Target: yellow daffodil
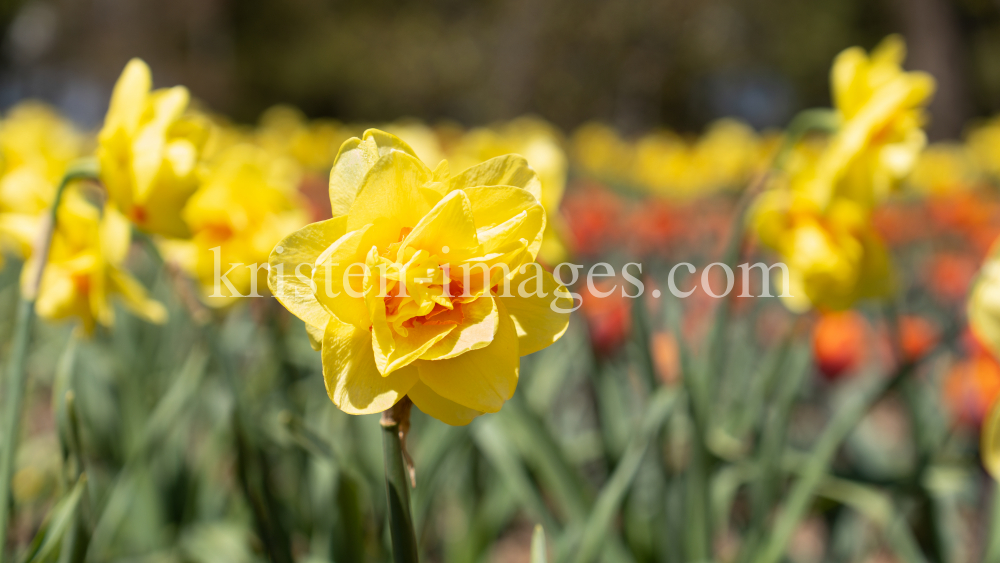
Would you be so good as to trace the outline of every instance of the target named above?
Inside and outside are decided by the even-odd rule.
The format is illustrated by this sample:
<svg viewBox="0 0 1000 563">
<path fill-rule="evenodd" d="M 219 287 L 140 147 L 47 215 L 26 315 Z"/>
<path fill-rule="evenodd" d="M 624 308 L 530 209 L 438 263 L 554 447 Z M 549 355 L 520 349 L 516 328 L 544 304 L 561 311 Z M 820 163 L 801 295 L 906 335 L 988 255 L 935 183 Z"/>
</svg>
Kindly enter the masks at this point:
<svg viewBox="0 0 1000 563">
<path fill-rule="evenodd" d="M 860 299 L 885 297 L 892 293 L 893 285 L 889 254 L 877 233 L 870 224 L 866 210 L 847 199 L 838 199 L 826 213 L 821 213 L 812 201 L 795 192 L 772 190 L 759 197 L 751 213 L 751 225 L 758 233 L 762 242 L 778 252 L 789 270 L 789 284 L 782 300 L 790 310 L 801 312 L 813 306 L 828 310 L 846 309 Z"/>
<path fill-rule="evenodd" d="M 166 318 L 166 311 L 162 305 L 148 296 L 144 287 L 122 268 L 130 243 L 130 227 L 128 222 L 115 208 L 106 207 L 103 212 L 83 196 L 77 189 L 69 188 L 58 211 L 57 227 L 54 231 L 49 255 L 43 273 L 36 303 L 36 311 L 40 317 L 53 320 L 77 317 L 88 332 L 92 332 L 96 324 L 111 326 L 115 317 L 111 297 L 118 296 L 130 311 L 149 322 L 162 323 Z M 30 259 L 23 270 L 22 283 L 28 283 L 28 278 L 36 269 L 37 256 Z"/>
<path fill-rule="evenodd" d="M 0 248 L 13 251 L 23 258 L 27 258 L 37 235 L 44 213 L 49 209 L 57 187 L 70 162 L 84 154 L 86 141 L 81 133 L 49 107 L 37 102 L 23 102 L 12 109 L 0 123 Z"/>
<path fill-rule="evenodd" d="M 209 126 L 206 118 L 188 111 L 189 94 L 186 88 L 179 86 L 151 91 L 151 75 L 148 66 L 140 59 L 131 59 L 115 86 L 104 125 L 98 137 L 98 154 L 102 182 L 106 188 L 111 202 L 142 230 L 170 237 L 185 237 L 190 234 L 181 217 L 181 210 L 198 186 L 202 150 L 209 135 Z"/>
<path fill-rule="evenodd" d="M 266 287 L 268 257 L 277 242 L 307 222 L 296 189 L 300 175 L 298 166 L 288 158 L 276 157 L 255 145 L 241 144 L 228 149 L 213 162 L 202 186 L 190 199 L 182 212 L 182 216 L 193 235 L 189 240 L 163 242 L 166 255 L 177 262 L 201 284 L 208 304 L 220 306 L 231 303 L 234 297 L 258 294 Z"/>
<path fill-rule="evenodd" d="M 445 161 L 432 170 L 422 163 L 407 144 L 389 134 L 371 129 L 343 145 L 330 174 L 330 191 L 333 219 L 309 225 L 282 240 L 271 254 L 269 284 L 274 295 L 293 313 L 305 321 L 310 334 L 321 343 L 325 381 L 330 400 L 350 414 L 383 412 L 407 395 L 419 409 L 449 424 L 465 424 L 482 413 L 498 411 L 513 393 L 518 381 L 519 357 L 549 346 L 565 332 L 572 299 L 554 278 L 534 262 L 546 223 L 538 178 L 521 156 L 496 157 L 452 176 Z"/>
<path fill-rule="evenodd" d="M 762 242 L 778 251 L 789 268 L 789 297 L 784 302 L 794 311 L 814 306 L 826 309 L 845 309 L 861 298 L 886 297 L 893 289 L 890 260 L 887 250 L 872 225 L 871 216 L 874 205 L 912 169 L 926 141 L 922 128 L 924 108 L 934 90 L 933 78 L 923 73 L 903 71 L 900 66 L 906 52 L 901 38 L 891 35 L 868 56 L 859 48 L 850 48 L 838 55 L 831 73 L 833 97 L 842 124 L 818 153 L 809 142 L 792 152 L 783 177 L 772 183 L 777 187 L 759 197 L 752 210 L 750 225 L 756 230 Z"/>
<path fill-rule="evenodd" d="M 921 127 L 926 120 L 924 108 L 932 96 L 935 86 L 933 78 L 924 72 L 904 72 L 900 66 L 905 56 L 905 45 L 899 36 L 889 36 L 868 56 L 858 47 L 845 50 L 837 56 L 830 74 L 834 104 L 842 123 L 816 167 L 816 174 L 807 192 L 824 208 L 837 196 L 847 197 L 869 208 L 887 195 L 912 168 L 927 139 Z"/>
<path fill-rule="evenodd" d="M 565 227 L 559 214 L 559 207 L 565 188 L 567 172 L 567 161 L 560 135 L 553 126 L 537 118 L 523 117 L 499 126 L 473 129 L 464 135 L 448 152 L 448 161 L 458 169 L 463 169 L 486 160 L 508 154 L 519 154 L 525 157 L 537 174 L 541 184 L 541 194 L 540 201 L 547 213 L 547 227 L 538 256 L 549 265 L 563 262 L 567 256 Z"/>
</svg>

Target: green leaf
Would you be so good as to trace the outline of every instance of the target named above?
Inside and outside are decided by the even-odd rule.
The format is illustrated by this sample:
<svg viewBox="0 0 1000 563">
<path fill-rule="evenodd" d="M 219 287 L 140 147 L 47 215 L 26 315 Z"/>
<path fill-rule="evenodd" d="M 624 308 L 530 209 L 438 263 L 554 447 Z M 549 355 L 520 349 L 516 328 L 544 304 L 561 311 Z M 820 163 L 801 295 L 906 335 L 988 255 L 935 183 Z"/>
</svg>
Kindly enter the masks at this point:
<svg viewBox="0 0 1000 563">
<path fill-rule="evenodd" d="M 676 403 L 678 392 L 671 388 L 660 388 L 649 402 L 639 430 L 629 443 L 623 456 L 606 484 L 600 493 L 583 531 L 581 544 L 575 559 L 576 563 L 589 563 L 597 556 L 603 544 L 607 532 L 617 511 L 637 474 L 643 458 L 653 439 Z"/>
<path fill-rule="evenodd" d="M 86 486 L 87 479 L 85 473 L 79 479 L 70 493 L 56 504 L 46 518 L 45 522 L 33 540 L 28 552 L 29 556 L 25 559 L 25 563 L 38 563 L 52 561 L 58 556 L 60 546 L 63 538 L 72 527 L 81 498 Z"/>
</svg>

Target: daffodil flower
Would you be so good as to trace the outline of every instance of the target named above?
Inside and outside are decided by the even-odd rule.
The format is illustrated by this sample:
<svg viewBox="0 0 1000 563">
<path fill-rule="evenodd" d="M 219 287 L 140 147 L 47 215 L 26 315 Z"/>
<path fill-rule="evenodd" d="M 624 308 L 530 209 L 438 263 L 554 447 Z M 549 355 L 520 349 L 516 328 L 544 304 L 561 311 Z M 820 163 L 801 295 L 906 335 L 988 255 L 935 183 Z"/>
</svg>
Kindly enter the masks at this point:
<svg viewBox="0 0 1000 563">
<path fill-rule="evenodd" d="M 211 163 L 203 184 L 187 203 L 181 214 L 192 235 L 188 240 L 166 240 L 161 243 L 165 255 L 200 282 L 207 304 L 215 306 L 224 306 L 234 302 L 236 297 L 258 294 L 266 289 L 268 256 L 277 242 L 306 223 L 303 205 L 296 190 L 300 176 L 299 168 L 291 159 L 273 155 L 261 148 L 248 144 L 238 144 L 226 150 Z M 225 283 L 220 275 L 225 273 Z"/>
<path fill-rule="evenodd" d="M 751 225 L 762 241 L 780 254 L 789 271 L 789 287 L 783 289 L 783 302 L 793 311 L 802 312 L 813 306 L 828 310 L 844 310 L 860 299 L 887 297 L 894 287 L 889 253 L 862 207 L 846 199 L 838 199 L 827 213 L 821 213 L 812 200 L 794 192 L 773 190 L 760 196 L 751 211 Z"/>
<path fill-rule="evenodd" d="M 0 124 L 0 247 L 6 251 L 12 251 L 22 258 L 30 257 L 31 246 L 37 238 L 44 214 L 49 208 L 58 185 L 70 162 L 84 154 L 85 140 L 83 135 L 70 123 L 49 107 L 37 102 L 28 101 L 14 106 Z"/>
<path fill-rule="evenodd" d="M 445 161 L 432 170 L 422 163 L 406 143 L 382 131 L 370 130 L 343 145 L 330 174 L 330 191 L 333 219 L 309 225 L 282 240 L 270 255 L 269 287 L 282 304 L 301 319 L 322 351 L 326 389 L 332 401 L 345 412 L 359 414 L 383 412 L 407 395 L 419 409 L 447 423 L 459 426 L 486 412 L 497 412 L 514 392 L 519 376 L 519 357 L 549 346 L 565 332 L 572 299 L 558 281 L 534 262 L 546 223 L 538 178 L 522 157 L 511 155 L 495 158 L 451 176 Z"/>
<path fill-rule="evenodd" d="M 54 320 L 78 317 L 87 333 L 92 332 L 97 324 L 110 327 L 115 319 L 112 298 L 120 298 L 124 305 L 136 315 L 150 322 L 161 323 L 166 320 L 167 313 L 162 304 L 150 298 L 143 286 L 122 267 L 130 244 L 130 227 L 128 222 L 115 208 L 107 207 L 102 211 L 89 201 L 76 189 L 68 188 L 58 211 L 57 222 L 35 305 L 39 317 Z M 36 271 L 38 257 L 34 256 L 27 262 L 22 275 L 22 283 L 28 283 L 30 274 Z"/>
<path fill-rule="evenodd" d="M 834 104 L 842 123 L 817 165 L 815 178 L 809 187 L 810 196 L 825 207 L 836 196 L 848 197 L 870 208 L 889 193 L 912 169 L 927 140 L 922 128 L 926 120 L 925 107 L 934 93 L 935 80 L 925 72 L 905 72 L 901 66 L 906 50 L 902 38 L 894 35 L 888 37 L 867 56 L 862 49 L 855 47 L 845 50 L 837 56 L 831 71 L 831 79 Z"/>
<path fill-rule="evenodd" d="M 779 251 L 789 270 L 789 286 L 784 299 L 789 308 L 798 312 L 813 306 L 825 309 L 846 309 L 859 299 L 887 297 L 894 290 L 889 254 L 872 223 L 872 208 L 913 168 L 926 140 L 922 127 L 924 108 L 934 90 L 934 80 L 926 73 L 904 72 L 900 66 L 906 52 L 901 38 L 890 35 L 869 56 L 856 47 L 838 54 L 831 73 L 833 96 L 841 125 L 826 145 L 817 153 L 807 142 L 791 153 L 785 176 L 778 179 L 775 188 L 759 196 L 752 209 L 750 223 L 763 243 Z"/>
<path fill-rule="evenodd" d="M 139 59 L 131 59 L 114 88 L 104 126 L 99 134 L 97 155 L 100 162 L 101 180 L 107 190 L 111 202 L 137 226 L 146 232 L 172 237 L 186 237 L 190 234 L 181 216 L 181 210 L 198 186 L 201 151 L 209 135 L 208 121 L 203 117 L 187 112 L 189 92 L 181 86 L 151 91 L 151 74 L 147 65 Z"/>
</svg>

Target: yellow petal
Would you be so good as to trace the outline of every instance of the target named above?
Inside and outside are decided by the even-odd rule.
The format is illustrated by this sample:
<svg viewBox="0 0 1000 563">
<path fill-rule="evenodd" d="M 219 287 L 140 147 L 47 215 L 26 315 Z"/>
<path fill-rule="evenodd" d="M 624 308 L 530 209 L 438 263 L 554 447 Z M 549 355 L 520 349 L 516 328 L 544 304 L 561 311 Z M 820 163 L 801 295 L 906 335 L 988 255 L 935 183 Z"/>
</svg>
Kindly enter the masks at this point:
<svg viewBox="0 0 1000 563">
<path fill-rule="evenodd" d="M 393 151 L 377 161 L 365 177 L 357 197 L 353 203 L 348 214 L 347 229 L 351 231 L 378 222 L 387 239 L 381 242 L 388 244 L 397 241 L 400 232 L 405 228 L 413 228 L 431 208 L 420 189 L 425 184 L 431 180 L 432 172 L 416 158 L 400 151 Z"/>
<path fill-rule="evenodd" d="M 411 232 L 405 237 L 399 251 L 401 257 L 407 248 L 422 249 L 433 255 L 438 255 L 440 259 L 455 258 L 460 259 L 477 250 L 479 245 L 469 197 L 462 191 L 453 191 L 443 198 L 414 226 Z M 448 248 L 447 253 L 442 249 Z"/>
<path fill-rule="evenodd" d="M 856 46 L 845 50 L 838 54 L 831 69 L 830 79 L 832 88 L 834 104 L 846 117 L 852 116 L 864 101 L 857 96 L 857 82 L 861 68 L 867 63 L 864 51 Z"/>
<path fill-rule="evenodd" d="M 463 406 L 483 412 L 497 412 L 515 391 L 519 372 L 519 357 L 517 331 L 502 303 L 498 302 L 499 326 L 492 343 L 484 348 L 467 352 L 454 358 L 439 360 L 422 360 L 415 362 L 421 381 L 436 393 Z"/>
<path fill-rule="evenodd" d="M 137 128 L 145 108 L 145 102 L 152 86 L 150 68 L 140 59 L 134 58 L 129 61 L 115 85 L 111 98 L 109 107 L 101 137 L 112 134 L 115 129 L 123 128 L 129 133 L 134 132 Z"/>
<path fill-rule="evenodd" d="M 469 198 L 479 241 L 482 245 L 484 254 L 507 251 L 522 240 L 526 243 L 532 261 L 536 255 L 541 244 L 546 221 L 544 209 L 535 197 L 524 190 L 507 186 L 494 186 L 463 189 Z"/>
<path fill-rule="evenodd" d="M 375 365 L 370 332 L 331 318 L 324 333 L 322 351 L 324 378 L 328 395 L 335 405 L 349 414 L 369 414 L 383 411 L 391 407 L 411 389 L 418 379 L 416 367 L 409 366 L 386 376 L 381 375 Z"/>
<path fill-rule="evenodd" d="M 338 216 L 347 214 L 361 188 L 364 178 L 378 159 L 394 150 L 400 151 L 415 157 L 413 149 L 399 138 L 379 130 L 372 129 L 365 131 L 361 139 L 353 138 L 343 142 L 330 173 L 329 191 L 333 215 Z"/>
<path fill-rule="evenodd" d="M 71 273 L 59 265 L 50 263 L 45 266 L 35 304 L 36 311 L 40 317 L 48 319 L 61 319 L 71 314 L 76 294 L 76 288 Z M 37 266 L 38 260 L 32 257 L 22 269 L 21 281 L 23 287 L 29 275 Z"/>
<path fill-rule="evenodd" d="M 104 209 L 104 213 L 99 227 L 100 231 L 99 238 L 102 252 L 106 261 L 115 265 L 121 264 L 125 260 L 131 241 L 131 228 L 127 220 L 116 208 L 108 206 Z"/>
<path fill-rule="evenodd" d="M 408 366 L 456 328 L 455 324 L 439 324 L 429 323 L 408 328 L 405 335 L 399 334 L 392 329 L 387 319 L 385 303 L 383 298 L 379 296 L 380 290 L 377 282 L 367 289 L 367 301 L 371 318 L 371 329 L 375 361 L 379 371 L 383 374 L 388 374 Z"/>
<path fill-rule="evenodd" d="M 166 322 L 168 315 L 166 308 L 159 302 L 149 297 L 145 288 L 135 278 L 123 271 L 115 268 L 110 270 L 109 275 L 113 291 L 121 295 L 125 306 L 137 316 L 149 322 L 156 324 L 162 324 Z M 94 292 L 94 294 L 101 294 L 104 292 Z"/>
<path fill-rule="evenodd" d="M 334 216 L 344 215 L 348 213 L 366 174 L 378 159 L 378 151 L 374 141 L 353 138 L 344 142 L 330 172 L 329 189 L 332 211 Z"/>
<path fill-rule="evenodd" d="M 511 186 L 525 189 L 534 196 L 536 200 L 541 201 L 541 184 L 535 171 L 531 169 L 524 157 L 514 154 L 510 154 L 493 158 L 467 169 L 450 180 L 449 188 L 453 190 L 484 186 Z"/>
<path fill-rule="evenodd" d="M 524 274 L 519 273 L 511 281 L 511 297 L 496 297 L 502 302 L 509 314 L 517 330 L 520 355 L 527 355 L 547 347 L 560 338 L 568 328 L 569 312 L 575 304 L 567 289 L 557 282 L 552 274 L 539 268 L 526 267 Z M 536 274 L 536 269 L 540 274 L 543 297 L 535 293 L 535 284 L 533 278 Z M 519 289 L 522 284 L 526 284 L 527 291 L 523 296 Z"/>
<path fill-rule="evenodd" d="M 330 313 L 344 322 L 366 329 L 371 325 L 368 309 L 364 301 L 363 268 L 355 265 L 364 265 L 366 256 L 372 245 L 368 232 L 372 226 L 368 225 L 358 230 L 345 233 L 317 257 L 312 274 L 312 280 L 316 288 L 316 299 Z"/>
<path fill-rule="evenodd" d="M 322 345 L 325 328 L 319 328 L 307 323 L 304 324 L 311 348 L 315 351 L 319 351 L 322 349 Z"/>
<path fill-rule="evenodd" d="M 483 413 L 458 404 L 439 395 L 418 380 L 407 394 L 415 406 L 428 415 L 453 426 L 463 426 L 468 424 L 476 417 Z"/>
<path fill-rule="evenodd" d="M 313 289 L 312 280 L 314 265 L 320 254 L 345 234 L 346 217 L 342 216 L 308 225 L 281 240 L 269 256 L 268 286 L 271 292 L 285 308 L 309 325 L 323 330 L 328 322 L 330 315 L 320 304 Z"/>
<path fill-rule="evenodd" d="M 494 286 L 498 286 L 498 293 L 505 294 L 510 293 L 510 280 L 519 270 L 520 266 L 531 261 L 531 257 L 524 240 L 520 239 L 511 243 L 507 249 L 452 264 L 450 270 L 450 278 L 460 284 L 461 288 L 461 294 L 457 294 L 453 297 L 479 297 L 490 291 Z"/>
<path fill-rule="evenodd" d="M 135 198 L 137 204 L 144 204 L 154 190 L 155 181 L 162 165 L 166 147 L 166 136 L 169 126 L 180 117 L 187 105 L 190 96 L 186 88 L 178 86 L 168 89 L 155 92 L 151 97 L 154 118 L 140 129 L 133 143 L 133 172 L 135 180 Z M 149 211 L 159 211 L 154 208 Z"/>
<path fill-rule="evenodd" d="M 493 297 L 487 295 L 468 303 L 461 304 L 462 321 L 456 328 L 422 354 L 420 358 L 424 360 L 439 360 L 455 357 L 471 350 L 479 349 L 488 346 L 492 341 L 499 326 L 499 317 L 498 310 Z"/>
</svg>

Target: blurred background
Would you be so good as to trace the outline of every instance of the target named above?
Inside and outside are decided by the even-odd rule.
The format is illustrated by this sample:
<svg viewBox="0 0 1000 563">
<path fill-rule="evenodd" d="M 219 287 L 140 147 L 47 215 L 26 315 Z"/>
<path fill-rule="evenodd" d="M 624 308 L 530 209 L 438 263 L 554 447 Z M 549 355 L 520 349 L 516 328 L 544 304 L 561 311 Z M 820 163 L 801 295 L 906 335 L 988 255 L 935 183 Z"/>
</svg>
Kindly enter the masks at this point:
<svg viewBox="0 0 1000 563">
<path fill-rule="evenodd" d="M 359 0 L 265 2 L 260 0 L 8 0 L 0 6 L 3 45 L 0 72 L 0 106 L 6 107 L 25 97 L 37 97 L 54 104 L 83 126 L 99 125 L 112 85 L 128 58 L 139 55 L 153 67 L 158 85 L 185 84 L 211 108 L 243 122 L 253 122 L 264 109 L 279 102 L 296 105 L 311 117 L 332 117 L 346 121 L 386 121 L 405 116 L 480 125 L 533 112 L 567 130 L 589 120 L 605 121 L 627 134 L 663 125 L 683 131 L 700 131 L 706 123 L 723 116 L 739 117 L 757 128 L 782 127 L 799 108 L 829 105 L 827 74 L 832 56 L 850 45 L 872 48 L 887 33 L 902 32 L 910 48 L 908 67 L 932 72 L 940 88 L 932 106 L 931 140 L 958 136 L 968 118 L 1000 111 L 1000 3 L 993 0 L 637 0 L 626 2 L 599 0 L 517 0 L 398 2 Z"/>
</svg>

